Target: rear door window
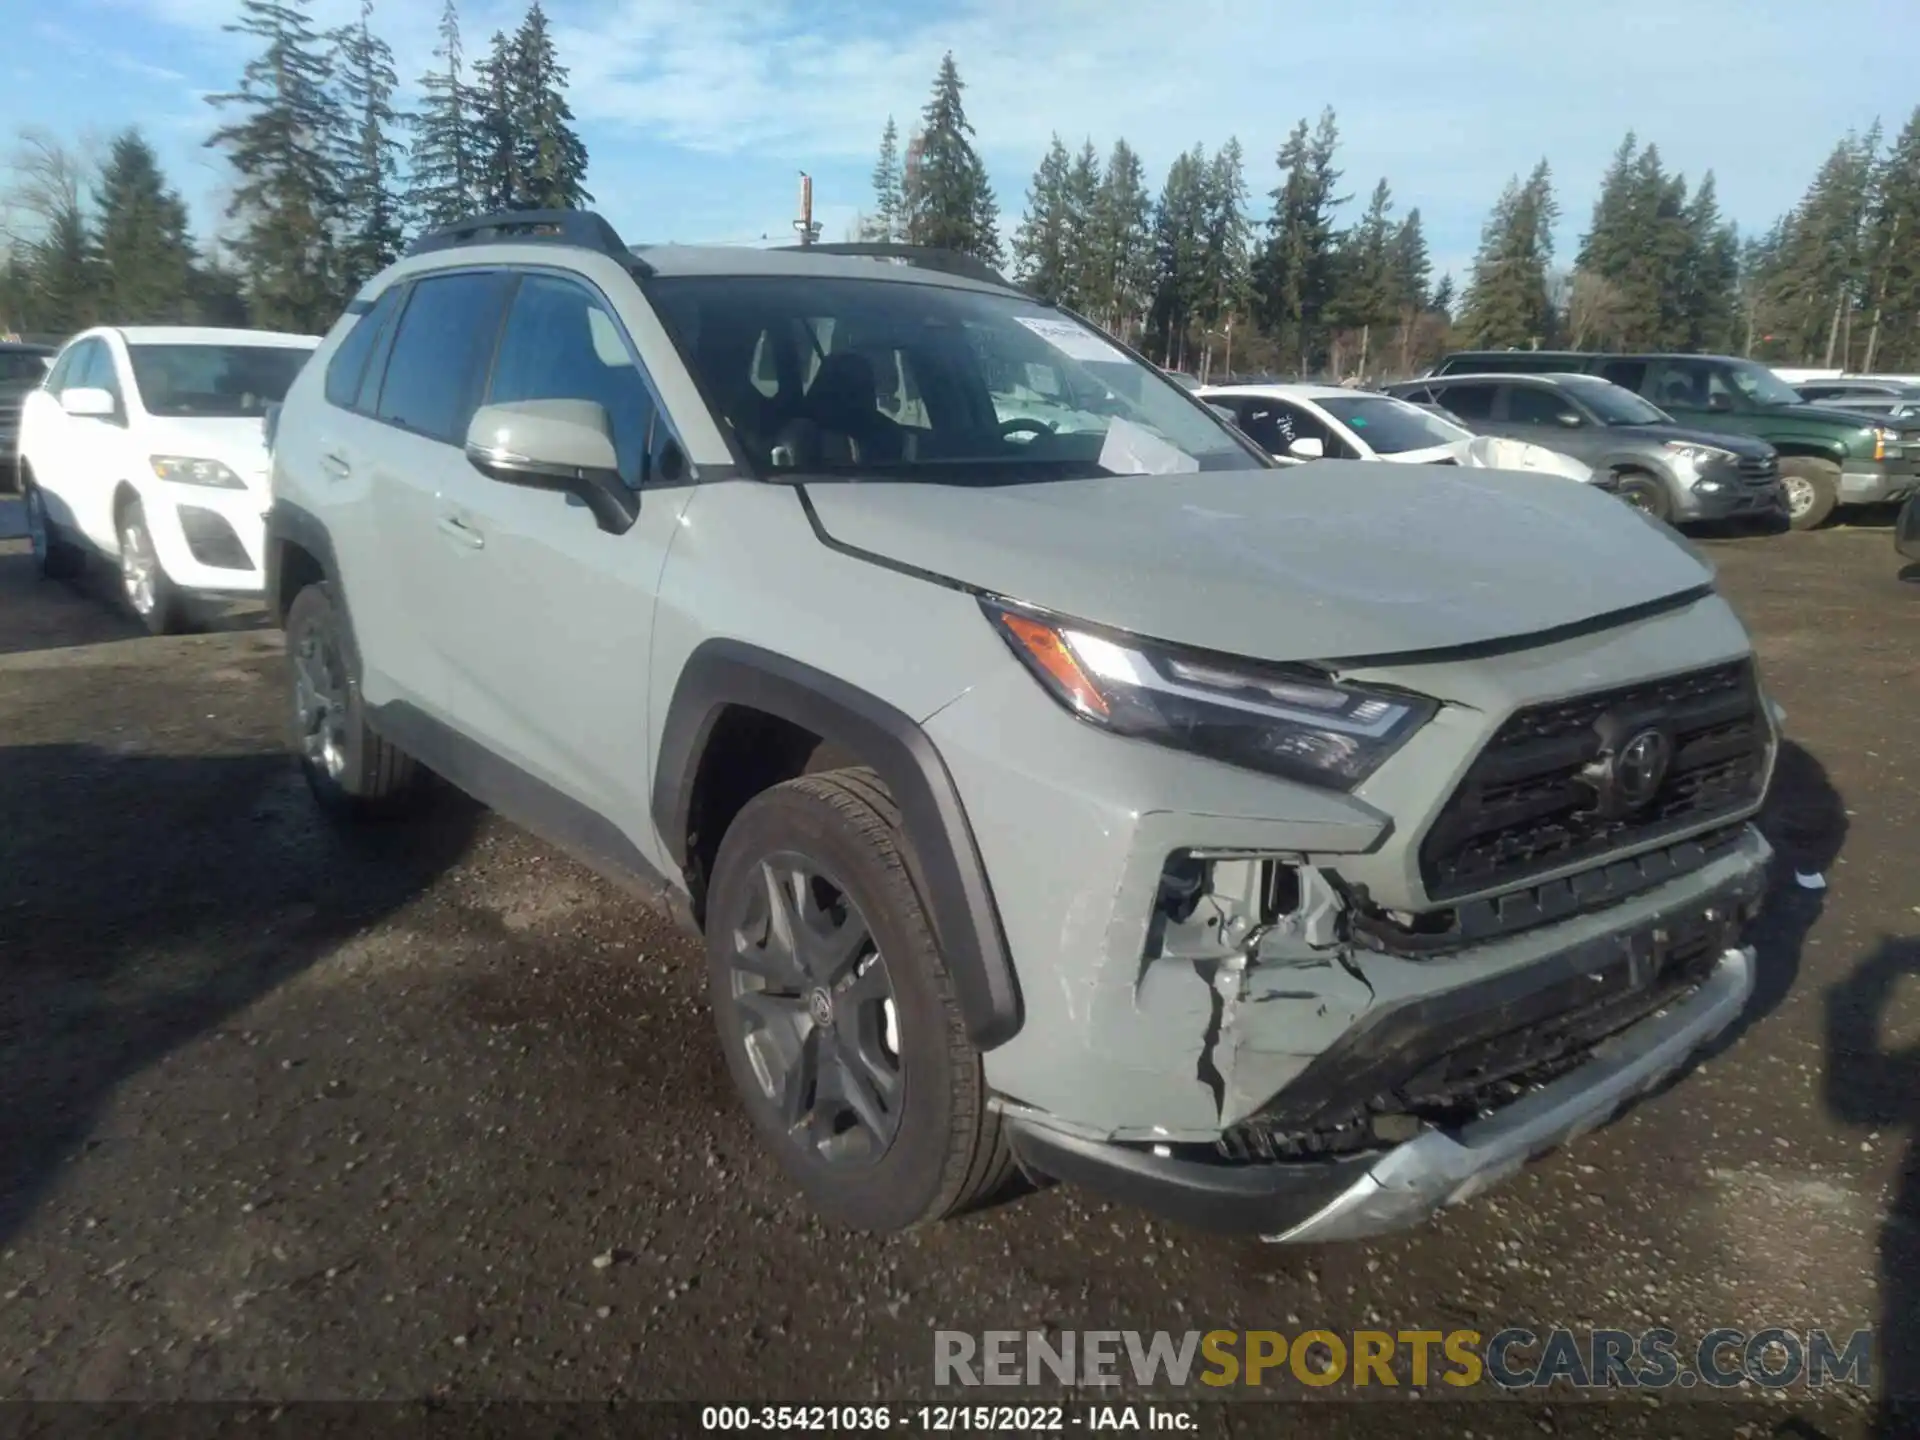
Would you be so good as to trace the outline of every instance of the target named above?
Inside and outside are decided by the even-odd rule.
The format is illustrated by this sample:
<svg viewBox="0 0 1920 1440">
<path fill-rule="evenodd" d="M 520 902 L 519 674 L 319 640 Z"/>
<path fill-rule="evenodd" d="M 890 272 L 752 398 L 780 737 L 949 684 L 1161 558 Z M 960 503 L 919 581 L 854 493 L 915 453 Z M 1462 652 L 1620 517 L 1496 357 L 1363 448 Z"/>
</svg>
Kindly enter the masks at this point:
<svg viewBox="0 0 1920 1440">
<path fill-rule="evenodd" d="M 1439 388 L 1435 392 L 1440 403 L 1453 414 L 1467 420 L 1487 420 L 1492 418 L 1497 387 L 1492 384 L 1470 383 Z"/>
<path fill-rule="evenodd" d="M 1599 365 L 1598 373 L 1601 377 L 1616 385 L 1639 394 L 1644 394 L 1648 368 L 1647 362 L 1642 360 L 1608 360 Z"/>
<path fill-rule="evenodd" d="M 1556 424 L 1560 415 L 1574 409 L 1554 391 L 1545 385 L 1511 385 L 1504 387 L 1507 391 L 1506 418 L 1516 424 L 1545 425 Z"/>
<path fill-rule="evenodd" d="M 379 392 L 376 418 L 449 444 L 462 444 L 482 378 L 490 361 L 511 276 L 499 271 L 473 271 L 430 276 L 416 282 L 401 316 Z"/>
<path fill-rule="evenodd" d="M 359 317 L 330 360 L 326 375 L 325 396 L 328 403 L 344 409 L 356 408 L 369 361 L 382 331 L 396 310 L 403 287 L 393 286 L 383 293 L 370 309 Z"/>
</svg>

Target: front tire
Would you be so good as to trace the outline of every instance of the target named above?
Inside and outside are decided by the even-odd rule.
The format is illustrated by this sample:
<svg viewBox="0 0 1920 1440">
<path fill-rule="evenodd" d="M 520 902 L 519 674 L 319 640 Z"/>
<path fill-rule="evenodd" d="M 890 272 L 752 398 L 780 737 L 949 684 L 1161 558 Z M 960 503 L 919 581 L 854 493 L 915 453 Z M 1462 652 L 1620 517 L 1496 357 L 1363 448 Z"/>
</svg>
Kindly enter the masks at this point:
<svg viewBox="0 0 1920 1440">
<path fill-rule="evenodd" d="M 1840 469 L 1833 462 L 1810 457 L 1785 457 L 1780 461 L 1779 472 L 1786 495 L 1791 528 L 1798 531 L 1811 530 L 1824 524 L 1837 506 Z"/>
<path fill-rule="evenodd" d="M 1662 523 L 1672 524 L 1673 506 L 1669 487 L 1657 477 L 1642 471 L 1627 470 L 1619 472 L 1617 494 L 1621 500 Z"/>
<path fill-rule="evenodd" d="M 347 660 L 351 647 L 344 620 L 327 584 L 319 581 L 302 589 L 289 607 L 285 624 L 292 747 L 313 795 L 327 812 L 350 820 L 390 814 L 402 809 L 417 789 L 418 767 L 412 758 L 377 734 L 366 721 L 359 687 Z"/>
<path fill-rule="evenodd" d="M 743 1103 L 764 1143 L 818 1211 L 836 1222 L 871 1231 L 900 1231 L 959 1213 L 996 1194 L 1013 1170 L 998 1116 L 989 1106 L 980 1055 L 968 1040 L 948 973 L 909 874 L 905 841 L 893 799 L 871 771 L 857 768 L 807 775 L 764 791 L 746 804 L 725 834 L 713 867 L 705 918 L 710 985 L 719 1040 Z"/>
<path fill-rule="evenodd" d="M 84 553 L 65 538 L 51 519 L 42 493 L 37 486 L 23 478 L 24 504 L 29 539 L 36 568 L 43 578 L 54 580 L 72 579 L 84 569 Z"/>
<path fill-rule="evenodd" d="M 119 544 L 119 569 L 123 599 L 135 616 L 151 635 L 175 634 L 183 628 L 184 614 L 183 596 L 166 574 L 158 555 L 141 501 L 130 498 L 121 508 L 116 524 Z"/>
</svg>

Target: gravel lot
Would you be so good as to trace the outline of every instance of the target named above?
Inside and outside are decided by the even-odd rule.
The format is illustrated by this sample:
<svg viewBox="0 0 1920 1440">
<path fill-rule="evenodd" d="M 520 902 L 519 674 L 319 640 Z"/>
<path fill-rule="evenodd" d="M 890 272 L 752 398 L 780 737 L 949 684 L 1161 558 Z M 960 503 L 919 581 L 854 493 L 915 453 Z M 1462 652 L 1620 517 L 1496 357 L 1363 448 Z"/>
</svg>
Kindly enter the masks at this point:
<svg viewBox="0 0 1920 1440">
<path fill-rule="evenodd" d="M 1704 541 L 1750 626 L 1791 737 L 1767 825 L 1786 857 L 1760 936 L 1762 993 L 1738 1034 L 1688 1081 L 1427 1230 L 1367 1246 L 1282 1248 L 1181 1230 L 1059 1187 L 953 1225 L 881 1242 L 813 1222 L 749 1139 L 710 1035 L 698 954 L 667 922 L 511 827 L 450 796 L 423 822 L 356 839 L 323 826 L 278 743 L 278 634 L 244 610 L 189 638 L 141 639 L 101 596 L 36 582 L 23 540 L 0 538 L 0 1397 L 15 1399 L 902 1399 L 929 1394 L 933 1328 L 1499 1327 L 1512 1323 L 1881 1329 L 1883 1380 L 1920 1394 L 1920 775 L 1911 734 L 1920 709 L 1920 585 L 1903 584 L 1884 528 Z M 1528 1413 L 1528 1429 L 1669 1435 L 1724 1421 L 1756 1434 L 1868 1434 L 1867 1407 L 1758 1398 L 1674 1412 L 1675 1399 Z M 1478 1430 L 1517 1405 L 1452 1408 Z M 19 535 L 17 502 L 0 501 L 0 537 Z M 1825 874 L 1824 892 L 1795 886 L 1794 869 Z"/>
</svg>

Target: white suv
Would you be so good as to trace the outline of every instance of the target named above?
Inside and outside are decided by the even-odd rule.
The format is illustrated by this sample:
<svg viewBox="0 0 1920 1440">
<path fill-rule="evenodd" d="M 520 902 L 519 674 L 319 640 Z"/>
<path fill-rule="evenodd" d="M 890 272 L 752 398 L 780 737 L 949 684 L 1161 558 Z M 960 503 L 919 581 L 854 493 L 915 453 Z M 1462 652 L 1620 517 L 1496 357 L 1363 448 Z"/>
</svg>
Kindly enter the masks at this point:
<svg viewBox="0 0 1920 1440">
<path fill-rule="evenodd" d="M 42 387 L 25 398 L 20 420 L 20 476 L 34 554 L 43 573 L 57 578 L 78 572 L 89 548 L 117 561 L 126 599 L 138 618 L 156 635 L 180 627 L 188 594 L 259 595 L 263 584 L 263 518 L 269 501 L 263 417 L 286 393 L 319 338 L 249 330 L 175 327 L 102 327 L 82 333 L 65 345 Z"/>
<path fill-rule="evenodd" d="M 1669 1075 L 1742 1012 L 1756 974 L 1741 932 L 1760 903 L 1769 848 L 1755 828 L 1777 741 L 1747 636 L 1696 552 L 1595 488 L 1498 470 L 1323 462 L 1285 469 L 1139 355 L 966 258 L 891 246 L 630 248 L 596 215 L 550 212 L 484 217 L 434 233 L 365 287 L 287 396 L 274 445 L 268 601 L 287 633 L 287 715 L 314 795 L 343 817 L 402 806 L 425 768 L 616 876 L 645 885 L 704 936 L 717 1037 L 748 1117 L 823 1213 L 871 1229 L 913 1226 L 993 1196 L 1014 1164 L 1208 1223 L 1303 1241 L 1362 1236 L 1412 1223 L 1590 1128 Z"/>
</svg>

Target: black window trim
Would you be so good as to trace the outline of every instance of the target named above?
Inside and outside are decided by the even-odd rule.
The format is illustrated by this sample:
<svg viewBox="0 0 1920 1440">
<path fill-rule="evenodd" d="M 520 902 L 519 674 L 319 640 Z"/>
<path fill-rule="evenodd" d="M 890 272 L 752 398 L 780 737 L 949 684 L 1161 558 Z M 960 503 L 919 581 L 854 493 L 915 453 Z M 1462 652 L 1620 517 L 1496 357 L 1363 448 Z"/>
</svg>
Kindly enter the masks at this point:
<svg viewBox="0 0 1920 1440">
<path fill-rule="evenodd" d="M 329 407 L 370 418 L 358 405 L 358 397 L 365 384 L 370 369 L 377 359 L 384 366 L 388 346 L 383 345 L 396 317 L 403 311 L 408 298 L 407 283 L 403 280 L 386 287 L 370 300 L 357 300 L 348 306 L 346 313 L 355 317 L 354 326 L 335 347 L 322 376 L 322 399 Z M 374 334 L 351 387 L 354 403 L 342 405 L 336 403 L 327 395 L 331 385 L 333 367 L 338 362 L 341 349 L 368 323 L 368 319 L 388 297 L 398 297 L 394 308 L 379 319 L 379 328 Z"/>
<path fill-rule="evenodd" d="M 461 275 L 505 275 L 509 281 L 492 334 L 487 363 L 469 397 L 468 413 L 483 403 L 491 387 L 511 310 L 522 279 L 534 273 L 574 284 L 593 296 L 614 322 L 623 345 L 652 402 L 653 416 L 649 426 L 647 454 L 656 458 L 663 446 L 660 427 L 686 458 L 686 479 L 674 482 L 642 481 L 641 491 L 657 483 L 675 488 L 700 481 L 701 473 L 616 307 L 600 286 L 578 272 L 547 265 L 493 263 L 438 267 L 400 277 L 376 296 L 357 302 L 365 315 L 390 293 L 403 292 L 370 349 L 356 394 L 356 403 L 375 363 L 382 371 L 370 398 L 371 409 L 357 404 L 340 407 L 323 398 L 323 403 L 371 422 L 433 442 L 461 448 L 461 442 L 429 433 L 378 414 L 393 346 L 421 281 Z"/>
</svg>

